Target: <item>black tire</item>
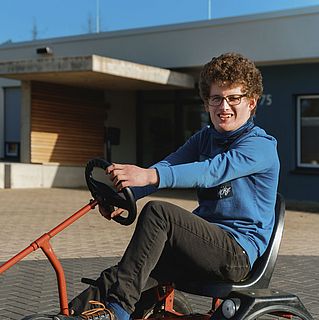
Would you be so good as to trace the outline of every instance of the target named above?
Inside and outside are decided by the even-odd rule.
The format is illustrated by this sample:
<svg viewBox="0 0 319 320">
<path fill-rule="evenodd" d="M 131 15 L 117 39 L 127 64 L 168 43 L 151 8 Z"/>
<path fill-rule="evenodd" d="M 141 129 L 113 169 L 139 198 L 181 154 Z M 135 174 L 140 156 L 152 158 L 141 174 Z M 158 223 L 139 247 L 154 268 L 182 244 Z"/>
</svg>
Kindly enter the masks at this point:
<svg viewBox="0 0 319 320">
<path fill-rule="evenodd" d="M 248 319 L 259 320 L 280 320 L 284 318 L 282 317 L 267 313 L 268 312 L 261 312 L 261 313 L 256 316 L 257 317 L 250 318 Z M 301 315 L 293 315 L 291 319 L 292 320 L 313 320 L 313 319 L 308 317 L 308 316 L 300 314 Z M 286 313 L 289 314 L 289 312 Z"/>
<path fill-rule="evenodd" d="M 139 302 L 136 304 L 134 313 L 132 315 L 132 319 L 147 319 L 158 318 L 159 316 L 164 314 L 162 306 L 163 306 L 162 302 L 157 302 L 153 288 L 143 293 Z M 176 312 L 186 315 L 193 313 L 192 308 L 187 299 L 183 293 L 175 289 L 174 294 L 174 303 L 173 307 Z"/>
<path fill-rule="evenodd" d="M 34 315 L 27 316 L 22 319 L 23 320 L 50 320 L 54 319 L 54 316 L 53 315 L 41 314 L 37 314 L 39 315 L 34 314 Z"/>
</svg>

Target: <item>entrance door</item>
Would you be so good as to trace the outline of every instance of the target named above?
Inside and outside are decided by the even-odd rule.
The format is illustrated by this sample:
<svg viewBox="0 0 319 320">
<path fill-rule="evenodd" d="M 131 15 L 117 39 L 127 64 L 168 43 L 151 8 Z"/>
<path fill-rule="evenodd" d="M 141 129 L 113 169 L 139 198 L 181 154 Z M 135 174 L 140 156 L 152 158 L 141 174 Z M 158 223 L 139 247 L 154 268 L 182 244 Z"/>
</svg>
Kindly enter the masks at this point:
<svg viewBox="0 0 319 320">
<path fill-rule="evenodd" d="M 209 124 L 209 116 L 207 112 L 205 112 L 203 105 L 197 100 L 193 101 L 183 102 L 182 101 L 180 109 L 181 121 L 179 133 L 180 134 L 179 139 L 180 144 L 184 143 L 188 139 L 194 134 L 202 128 Z"/>
<path fill-rule="evenodd" d="M 174 104 L 168 103 L 159 103 L 153 102 L 146 105 L 141 109 L 143 110 L 141 116 L 139 132 L 138 145 L 140 150 L 139 161 L 142 166 L 147 167 L 161 160 L 168 154 L 174 150 L 175 146 L 175 111 Z"/>
<path fill-rule="evenodd" d="M 161 160 L 170 153 L 174 151 L 186 141 L 193 134 L 208 124 L 208 116 L 204 109 L 200 99 L 195 91 L 190 90 L 188 91 L 164 92 L 143 93 L 140 98 L 137 123 L 138 127 L 137 147 L 138 155 L 137 153 L 138 164 L 144 167 L 147 167 Z"/>
</svg>

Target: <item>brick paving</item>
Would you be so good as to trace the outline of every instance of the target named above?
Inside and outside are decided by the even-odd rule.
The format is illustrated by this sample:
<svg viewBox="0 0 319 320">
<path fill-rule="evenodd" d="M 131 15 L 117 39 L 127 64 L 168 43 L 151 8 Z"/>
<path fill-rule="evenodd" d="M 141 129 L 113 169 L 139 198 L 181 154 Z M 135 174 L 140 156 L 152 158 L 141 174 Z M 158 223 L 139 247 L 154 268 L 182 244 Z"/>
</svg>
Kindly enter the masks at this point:
<svg viewBox="0 0 319 320">
<path fill-rule="evenodd" d="M 38 237 L 52 228 L 80 208 L 88 203 L 91 195 L 85 190 L 59 189 L 32 189 L 8 190 L 0 190 L 0 223 L 1 227 L 0 238 L 0 261 L 4 262 L 23 249 Z M 68 296 L 73 297 L 87 286 L 79 282 L 82 276 L 95 278 L 106 267 L 116 263 L 122 254 L 134 230 L 134 226 L 124 227 L 104 219 L 95 209 L 89 213 L 53 239 L 51 243 L 64 268 L 68 284 Z M 271 283 L 271 287 L 297 294 L 315 319 L 319 319 L 319 248 L 318 244 L 319 236 L 317 229 L 319 225 L 319 214 L 293 211 L 287 211 L 284 235 L 275 271 Z M 38 251 L 33 253 L 0 276 L 0 320 L 17 320 L 28 314 L 39 313 L 56 313 L 59 307 L 55 276 L 52 268 L 46 260 L 42 252 Z M 171 201 L 191 211 L 196 205 L 193 193 L 178 191 L 170 192 L 164 191 L 156 195 L 139 201 L 138 205 L 140 209 L 149 199 L 158 199 Z M 207 311 L 210 303 L 209 299 L 195 296 L 190 296 L 193 309 L 197 312 Z"/>
</svg>

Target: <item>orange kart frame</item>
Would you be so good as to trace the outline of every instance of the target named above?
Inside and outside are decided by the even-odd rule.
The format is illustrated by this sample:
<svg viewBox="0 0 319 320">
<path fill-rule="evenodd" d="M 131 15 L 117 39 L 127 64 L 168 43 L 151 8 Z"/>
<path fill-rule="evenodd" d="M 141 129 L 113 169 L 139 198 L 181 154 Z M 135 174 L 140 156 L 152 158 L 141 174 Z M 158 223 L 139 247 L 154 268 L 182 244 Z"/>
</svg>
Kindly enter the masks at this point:
<svg viewBox="0 0 319 320">
<path fill-rule="evenodd" d="M 41 249 L 48 259 L 56 274 L 58 289 L 60 309 L 60 314 L 68 316 L 69 314 L 67 288 L 66 280 L 64 270 L 51 245 L 50 240 L 65 229 L 90 211 L 95 208 L 98 203 L 96 200 L 90 200 L 90 202 L 54 228 L 44 234 L 34 241 L 27 247 L 16 255 L 0 266 L 0 274 L 1 274 L 16 264 L 24 258 L 36 250 Z M 167 314 L 171 314 L 172 316 L 164 318 L 168 320 L 171 319 L 180 318 L 181 314 L 175 311 L 173 306 L 174 300 L 174 290 L 172 286 L 167 285 L 165 294 L 156 296 L 158 301 L 165 301 L 164 306 L 164 310 Z M 209 320 L 211 315 L 207 314 L 203 315 L 194 315 L 184 316 L 183 319 Z"/>
<path fill-rule="evenodd" d="M 94 209 L 97 204 L 97 200 L 91 200 L 89 203 L 51 230 L 44 234 L 33 242 L 27 247 L 5 263 L 0 266 L 0 274 L 1 274 L 24 258 L 36 250 L 41 249 L 44 253 L 50 262 L 55 271 L 57 279 L 59 297 L 60 307 L 60 313 L 64 315 L 69 315 L 68 302 L 67 292 L 67 288 L 65 276 L 63 268 L 52 247 L 50 243 L 51 239 L 70 225 L 87 213 L 92 209 Z"/>
<path fill-rule="evenodd" d="M 60 314 L 69 316 L 67 290 L 67 286 L 63 268 L 50 243 L 51 239 L 97 206 L 98 201 L 92 199 L 90 202 L 51 230 L 45 233 L 16 255 L 5 263 L 0 266 L 0 275 L 4 272 L 30 254 L 34 251 L 41 249 L 48 259 L 55 271 L 57 280 L 60 308 Z M 248 293 L 244 291 L 233 291 L 226 297 L 237 301 L 239 296 L 243 300 L 242 305 L 245 304 L 252 306 L 256 305 L 256 298 L 260 295 L 267 294 L 266 305 L 276 303 L 278 308 L 277 300 L 284 304 L 279 305 L 280 310 L 276 309 L 271 313 L 286 318 L 291 319 L 293 315 L 297 315 L 304 319 L 313 319 L 307 311 L 297 297 L 293 295 L 269 290 L 251 288 Z M 212 311 L 205 314 L 198 314 L 182 315 L 174 310 L 174 288 L 170 285 L 165 285 L 165 290 L 164 294 L 158 294 L 156 301 L 163 302 L 163 311 L 165 320 L 174 320 L 181 319 L 198 320 L 225 319 L 220 312 L 221 299 L 217 298 L 213 298 Z M 182 291 L 208 296 L 205 292 L 208 288 L 203 288 L 204 291 L 200 292 L 188 291 L 185 286 Z M 234 319 L 246 319 L 246 317 L 231 318 Z M 264 308 L 264 302 L 262 302 L 260 308 Z M 256 296 L 252 298 L 248 296 L 252 294 Z M 209 288 L 210 293 L 216 290 L 211 291 Z M 265 300 L 263 296 L 261 300 Z"/>
<path fill-rule="evenodd" d="M 161 310 L 166 320 L 181 319 L 198 320 L 218 320 L 222 319 L 251 320 L 266 314 L 275 314 L 280 317 L 289 318 L 295 315 L 304 320 L 312 320 L 312 317 L 303 305 L 297 296 L 276 290 L 272 290 L 268 288 L 277 257 L 281 240 L 284 222 L 285 206 L 283 197 L 278 193 L 275 210 L 275 226 L 267 250 L 255 263 L 248 278 L 238 283 L 185 283 L 177 284 L 177 289 L 190 293 L 213 298 L 212 310 L 206 314 L 196 314 L 184 315 L 174 311 L 174 289 L 171 284 L 161 286 L 165 289 L 163 294 L 158 294 L 157 299 L 161 306 Z M 91 210 L 99 204 L 105 207 L 112 205 L 128 210 L 128 217 L 115 217 L 116 221 L 124 225 L 130 225 L 136 218 L 136 204 L 132 192 L 129 188 L 123 189 L 124 198 L 119 196 L 114 190 L 104 184 L 93 179 L 92 174 L 93 168 L 98 167 L 104 169 L 110 164 L 101 159 L 93 159 L 88 163 L 85 174 L 88 186 L 94 199 L 54 228 L 37 239 L 26 248 L 2 265 L 0 267 L 1 274 L 34 251 L 41 249 L 47 257 L 56 273 L 60 306 L 60 314 L 69 316 L 66 279 L 63 268 L 50 243 L 51 239 Z"/>
</svg>

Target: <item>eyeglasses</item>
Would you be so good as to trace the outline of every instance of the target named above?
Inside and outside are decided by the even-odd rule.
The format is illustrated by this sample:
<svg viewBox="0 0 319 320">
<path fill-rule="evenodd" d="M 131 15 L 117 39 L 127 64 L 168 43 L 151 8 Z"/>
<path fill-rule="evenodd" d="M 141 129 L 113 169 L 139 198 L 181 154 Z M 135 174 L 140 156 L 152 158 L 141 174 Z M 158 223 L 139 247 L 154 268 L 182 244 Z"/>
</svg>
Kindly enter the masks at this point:
<svg viewBox="0 0 319 320">
<path fill-rule="evenodd" d="M 211 96 L 208 99 L 208 105 L 213 107 L 217 107 L 221 105 L 223 101 L 225 99 L 229 106 L 233 106 L 238 105 L 241 103 L 242 98 L 247 96 L 247 94 L 241 94 L 243 95 L 236 94 L 234 95 L 229 95 L 224 97 L 222 96 L 217 95 Z"/>
</svg>

